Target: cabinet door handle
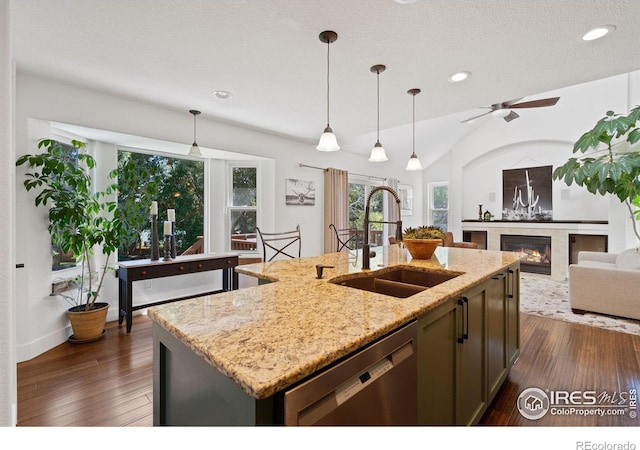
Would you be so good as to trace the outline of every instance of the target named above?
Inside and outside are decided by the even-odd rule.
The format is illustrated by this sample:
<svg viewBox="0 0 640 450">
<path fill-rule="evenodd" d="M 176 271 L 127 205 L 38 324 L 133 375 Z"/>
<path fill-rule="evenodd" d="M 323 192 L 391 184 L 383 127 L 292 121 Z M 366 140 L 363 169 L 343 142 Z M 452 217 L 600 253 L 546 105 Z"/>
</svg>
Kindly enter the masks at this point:
<svg viewBox="0 0 640 450">
<path fill-rule="evenodd" d="M 463 344 L 464 342 L 464 337 L 463 333 L 464 325 L 464 319 L 463 315 L 464 311 L 464 303 L 462 299 L 458 299 L 457 303 L 459 308 L 458 309 L 459 312 L 457 318 L 458 331 L 457 332 L 458 335 L 457 340 L 458 343 Z"/>
<path fill-rule="evenodd" d="M 493 280 L 500 280 L 505 278 L 506 276 L 506 274 L 505 273 L 501 273 L 492 277 Z"/>
<path fill-rule="evenodd" d="M 508 297 L 510 298 L 514 298 L 514 284 L 515 286 L 514 279 L 514 274 L 515 274 L 514 270 L 510 269 L 508 270 L 509 274 L 509 280 L 508 278 L 509 290 Z"/>
<path fill-rule="evenodd" d="M 465 329 L 463 336 L 465 340 L 469 338 L 469 301 L 467 297 L 463 297 L 462 299 L 464 303 L 463 308 L 464 310 L 466 306 L 465 321 L 464 327 Z"/>
</svg>

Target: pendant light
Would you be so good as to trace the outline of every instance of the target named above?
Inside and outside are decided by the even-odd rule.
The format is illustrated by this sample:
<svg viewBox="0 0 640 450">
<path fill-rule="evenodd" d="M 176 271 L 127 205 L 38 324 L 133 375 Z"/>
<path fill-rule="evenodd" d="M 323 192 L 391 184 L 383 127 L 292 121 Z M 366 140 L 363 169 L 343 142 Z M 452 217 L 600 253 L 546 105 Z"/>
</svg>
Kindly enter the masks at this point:
<svg viewBox="0 0 640 450">
<path fill-rule="evenodd" d="M 320 139 L 316 149 L 320 151 L 329 152 L 336 151 L 340 149 L 335 136 L 329 124 L 329 48 L 331 43 L 336 41 L 338 36 L 334 31 L 325 31 L 319 34 L 320 41 L 327 44 L 327 125 Z"/>
<path fill-rule="evenodd" d="M 413 147 L 412 145 L 413 150 L 407 165 L 406 168 L 407 171 L 413 171 L 422 170 L 423 168 L 415 152 L 415 96 L 421 92 L 421 89 L 413 88 L 406 92 L 411 95 L 412 95 L 413 99 Z"/>
<path fill-rule="evenodd" d="M 373 162 L 383 162 L 388 160 L 384 149 L 381 144 L 379 140 L 379 129 L 380 127 L 379 122 L 380 110 L 379 77 L 379 73 L 386 71 L 386 66 L 382 65 L 375 65 L 370 68 L 371 72 L 378 74 L 377 75 L 377 140 L 372 150 L 368 161 Z"/>
<path fill-rule="evenodd" d="M 201 114 L 201 112 L 196 110 L 190 110 L 189 112 L 193 115 L 194 119 L 194 140 L 190 150 L 188 154 L 191 156 L 203 156 L 196 141 L 196 116 L 200 114 Z"/>
</svg>

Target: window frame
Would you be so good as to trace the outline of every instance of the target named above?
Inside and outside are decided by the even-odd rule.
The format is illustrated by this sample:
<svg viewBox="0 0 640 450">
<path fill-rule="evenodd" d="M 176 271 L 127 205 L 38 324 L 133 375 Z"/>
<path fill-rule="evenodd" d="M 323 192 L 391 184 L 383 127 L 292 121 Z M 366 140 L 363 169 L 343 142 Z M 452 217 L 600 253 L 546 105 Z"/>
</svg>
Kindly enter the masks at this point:
<svg viewBox="0 0 640 450">
<path fill-rule="evenodd" d="M 432 226 L 436 225 L 434 221 L 433 216 L 434 212 L 445 212 L 447 216 L 447 227 L 442 229 L 446 232 L 448 229 L 449 205 L 449 181 L 442 181 L 440 182 L 433 182 L 429 183 L 429 207 L 428 224 Z M 434 200 L 434 190 L 439 187 L 447 187 L 447 204 L 446 208 L 436 208 Z"/>
<path fill-rule="evenodd" d="M 114 169 L 118 168 L 118 156 L 120 152 L 124 152 L 135 153 L 150 156 L 157 156 L 169 159 L 174 159 L 201 162 L 203 163 L 203 193 L 204 205 L 202 213 L 203 223 L 203 227 L 202 234 L 204 238 L 203 247 L 203 252 L 207 254 L 211 241 L 209 231 L 209 214 L 208 216 L 210 198 L 209 195 L 210 177 L 209 160 L 197 157 L 158 150 L 153 150 L 148 148 L 134 147 L 123 145 L 114 145 L 116 161 Z M 165 220 L 163 216 L 164 212 L 160 211 L 158 215 L 158 224 Z M 115 258 L 119 261 L 118 251 Z M 159 239 L 163 238 L 161 235 Z"/>
<path fill-rule="evenodd" d="M 228 161 L 226 164 L 227 186 L 226 190 L 225 215 L 225 227 L 226 231 L 224 248 L 228 251 L 232 251 L 235 253 L 251 255 L 256 255 L 261 253 L 256 239 L 256 248 L 253 250 L 231 250 L 231 244 L 232 227 L 231 220 L 233 211 L 255 211 L 256 217 L 256 227 L 260 226 L 262 213 L 261 215 L 262 194 L 260 189 L 262 176 L 261 171 L 261 165 L 255 162 L 235 161 Z M 233 170 L 237 168 L 254 168 L 256 171 L 256 206 L 233 206 Z"/>
</svg>

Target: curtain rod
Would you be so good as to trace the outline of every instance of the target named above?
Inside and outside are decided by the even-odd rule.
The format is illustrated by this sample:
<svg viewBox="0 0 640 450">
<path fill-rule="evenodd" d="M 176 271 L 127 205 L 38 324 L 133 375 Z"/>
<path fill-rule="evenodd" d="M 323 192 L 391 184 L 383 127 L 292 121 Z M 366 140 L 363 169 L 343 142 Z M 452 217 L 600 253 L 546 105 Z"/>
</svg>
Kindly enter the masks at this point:
<svg viewBox="0 0 640 450">
<path fill-rule="evenodd" d="M 365 177 L 370 179 L 374 179 L 385 180 L 385 178 L 367 175 L 365 175 L 354 173 L 349 172 L 350 174 L 358 176 Z M 316 169 L 325 171 L 327 168 L 318 167 L 314 166 L 306 165 L 302 163 L 299 163 L 299 167 L 303 167 Z"/>
</svg>

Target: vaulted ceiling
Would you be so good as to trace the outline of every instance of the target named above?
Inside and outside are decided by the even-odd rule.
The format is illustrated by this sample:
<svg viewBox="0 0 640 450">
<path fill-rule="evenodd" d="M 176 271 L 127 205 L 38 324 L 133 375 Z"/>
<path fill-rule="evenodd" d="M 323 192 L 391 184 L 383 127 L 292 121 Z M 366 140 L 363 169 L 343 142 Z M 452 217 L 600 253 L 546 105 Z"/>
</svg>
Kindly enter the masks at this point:
<svg viewBox="0 0 640 450">
<path fill-rule="evenodd" d="M 18 72 L 44 76 L 178 110 L 201 109 L 203 118 L 231 123 L 297 139 L 314 145 L 326 124 L 327 46 L 317 36 L 324 30 L 336 31 L 339 39 L 330 45 L 330 123 L 344 150 L 367 155 L 376 137 L 376 76 L 369 68 L 378 63 L 388 67 L 380 76 L 380 115 L 381 139 L 387 148 L 394 147 L 394 133 L 405 133 L 412 120 L 412 99 L 406 90 L 419 87 L 422 91 L 416 98 L 416 121 L 421 122 L 448 117 L 450 127 L 465 127 L 459 121 L 487 110 L 480 107 L 512 99 L 534 100 L 545 92 L 640 69 L 637 41 L 640 2 L 636 0 L 256 0 L 46 0 L 18 0 L 12 2 L 12 39 Z M 581 36 L 593 27 L 613 24 L 616 31 L 600 40 L 585 42 Z M 469 79 L 455 84 L 447 78 L 459 70 L 471 72 Z M 229 91 L 232 98 L 224 100 L 213 95 L 216 90 Z M 521 120 L 526 120 L 527 110 L 520 110 Z"/>
</svg>

